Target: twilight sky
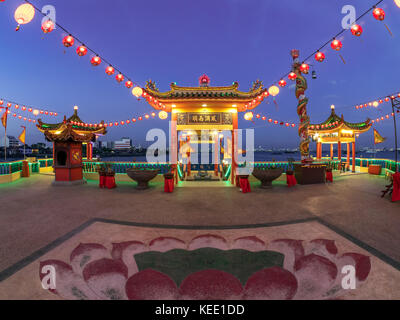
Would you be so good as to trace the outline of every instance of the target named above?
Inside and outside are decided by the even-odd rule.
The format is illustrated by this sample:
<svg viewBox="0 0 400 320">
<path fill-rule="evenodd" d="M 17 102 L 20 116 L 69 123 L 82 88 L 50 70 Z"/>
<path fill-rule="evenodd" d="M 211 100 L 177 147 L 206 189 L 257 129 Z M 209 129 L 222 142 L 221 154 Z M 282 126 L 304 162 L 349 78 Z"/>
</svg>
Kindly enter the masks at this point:
<svg viewBox="0 0 400 320">
<path fill-rule="evenodd" d="M 199 76 L 205 72 L 211 79 L 211 85 L 228 85 L 235 81 L 239 82 L 241 90 L 247 91 L 254 80 L 261 79 L 267 87 L 289 71 L 291 63 L 290 48 L 300 49 L 301 58 L 307 56 L 341 30 L 342 10 L 343 5 L 351 4 L 356 7 L 358 16 L 378 0 L 297 0 L 270 1 L 266 0 L 156 0 L 152 1 L 100 0 L 31 0 L 36 6 L 53 5 L 57 11 L 57 21 L 76 36 L 144 87 L 147 79 L 155 80 L 161 91 L 168 90 L 170 82 L 190 86 L 197 85 Z M 23 26 L 19 32 L 15 32 L 14 10 L 24 1 L 16 0 L 0 1 L 0 71 L 0 97 L 41 108 L 57 111 L 60 115 L 57 120 L 72 113 L 74 105 L 78 105 L 81 118 L 87 122 L 126 120 L 153 110 L 142 100 L 138 102 L 124 86 L 105 74 L 105 64 L 95 68 L 90 65 L 91 54 L 80 58 L 76 55 L 75 47 L 64 50 L 62 39 L 65 34 L 59 28 L 45 36 L 40 28 L 42 17 L 37 14 L 31 23 Z M 392 0 L 386 0 L 380 5 L 386 12 L 385 22 L 394 34 L 392 38 L 384 24 L 374 19 L 371 12 L 360 21 L 365 33 L 358 39 L 348 31 L 341 37 L 343 48 L 340 52 L 346 63 L 329 46 L 324 49 L 326 60 L 322 64 L 311 59 L 319 78 L 313 81 L 309 75 L 308 110 L 312 122 L 321 122 L 329 116 L 331 104 L 335 104 L 338 115 L 343 113 L 347 121 L 358 122 L 392 112 L 388 102 L 373 110 L 355 110 L 352 106 L 395 92 L 400 92 L 400 10 Z M 239 124 L 241 128 L 256 126 L 256 144 L 271 147 L 296 147 L 298 143 L 297 129 L 283 128 L 257 121 L 255 125 L 244 120 L 241 113 Z M 279 120 L 298 122 L 294 92 L 289 82 L 277 97 L 278 109 L 269 97 L 254 112 Z M 147 130 L 155 127 L 167 129 L 169 123 L 157 119 L 110 129 L 104 140 L 115 140 L 125 136 L 131 137 L 134 144 L 144 143 Z M 375 127 L 389 140 L 381 146 L 393 146 L 393 122 L 390 118 Z M 44 141 L 43 137 L 31 123 L 28 127 L 27 144 Z M 8 134 L 17 136 L 25 122 L 10 117 Z M 359 138 L 359 146 L 373 146 L 372 130 Z M 43 117 L 44 121 L 55 121 L 54 117 Z"/>
</svg>

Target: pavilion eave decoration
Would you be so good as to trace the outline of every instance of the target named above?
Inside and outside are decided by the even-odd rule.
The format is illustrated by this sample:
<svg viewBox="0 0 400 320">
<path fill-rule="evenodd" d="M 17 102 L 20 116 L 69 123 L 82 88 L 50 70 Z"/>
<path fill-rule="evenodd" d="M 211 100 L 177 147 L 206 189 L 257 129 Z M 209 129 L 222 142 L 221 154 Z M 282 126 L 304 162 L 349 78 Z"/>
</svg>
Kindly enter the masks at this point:
<svg viewBox="0 0 400 320">
<path fill-rule="evenodd" d="M 155 83 L 150 79 L 147 83 L 143 93 L 143 96 L 152 107 L 158 110 L 164 110 L 168 112 L 171 112 L 173 105 L 180 102 L 186 103 L 193 102 L 206 103 L 204 102 L 223 103 L 233 104 L 239 112 L 255 109 L 269 94 L 267 90 L 259 80 L 255 81 L 251 89 L 247 92 L 245 92 L 238 90 L 239 84 L 236 82 L 229 86 L 214 86 L 202 85 L 194 87 L 187 87 L 179 86 L 174 83 L 170 84 L 170 90 L 166 92 L 160 92 Z"/>
</svg>

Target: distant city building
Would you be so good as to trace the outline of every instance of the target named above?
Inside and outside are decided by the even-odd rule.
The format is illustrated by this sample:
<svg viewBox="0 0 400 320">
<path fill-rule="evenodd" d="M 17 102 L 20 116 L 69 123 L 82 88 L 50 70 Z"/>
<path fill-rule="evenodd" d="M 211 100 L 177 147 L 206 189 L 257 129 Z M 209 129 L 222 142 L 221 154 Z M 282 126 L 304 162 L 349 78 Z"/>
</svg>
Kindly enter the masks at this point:
<svg viewBox="0 0 400 320">
<path fill-rule="evenodd" d="M 112 141 L 108 141 L 110 142 L 106 142 L 106 145 L 108 149 L 113 149 L 114 147 L 114 142 Z"/>
<path fill-rule="evenodd" d="M 96 141 L 95 143 L 95 147 L 98 149 L 102 149 L 107 148 L 107 142 L 105 141 Z"/>
<path fill-rule="evenodd" d="M 7 136 L 5 141 L 4 136 L 0 138 L 0 147 L 4 147 L 5 142 L 6 142 L 6 147 L 9 148 L 17 148 L 21 145 L 18 139 L 17 139 L 13 136 Z"/>
<path fill-rule="evenodd" d="M 131 149 L 132 144 L 132 140 L 130 138 L 124 137 L 119 141 L 115 141 L 114 144 L 114 149 L 117 150 L 124 150 Z"/>
</svg>

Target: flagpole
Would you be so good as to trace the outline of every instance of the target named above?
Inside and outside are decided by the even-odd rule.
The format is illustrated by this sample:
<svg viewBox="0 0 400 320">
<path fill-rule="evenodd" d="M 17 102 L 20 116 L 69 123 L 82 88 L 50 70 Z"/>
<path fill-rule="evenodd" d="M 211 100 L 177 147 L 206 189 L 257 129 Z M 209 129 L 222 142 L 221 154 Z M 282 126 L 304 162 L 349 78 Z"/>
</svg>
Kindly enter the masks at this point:
<svg viewBox="0 0 400 320">
<path fill-rule="evenodd" d="M 398 172 L 398 148 L 397 131 L 396 115 L 395 108 L 395 99 L 391 99 L 392 106 L 392 110 L 394 123 L 395 144 L 395 164 L 396 172 Z M 397 109 L 397 106 L 396 107 Z"/>
<path fill-rule="evenodd" d="M 5 162 L 7 159 L 7 146 L 6 148 L 7 140 L 7 119 L 8 111 L 8 107 L 6 107 L 5 110 L 5 130 L 4 147 L 4 154 L 5 152 L 4 156 Z"/>
</svg>

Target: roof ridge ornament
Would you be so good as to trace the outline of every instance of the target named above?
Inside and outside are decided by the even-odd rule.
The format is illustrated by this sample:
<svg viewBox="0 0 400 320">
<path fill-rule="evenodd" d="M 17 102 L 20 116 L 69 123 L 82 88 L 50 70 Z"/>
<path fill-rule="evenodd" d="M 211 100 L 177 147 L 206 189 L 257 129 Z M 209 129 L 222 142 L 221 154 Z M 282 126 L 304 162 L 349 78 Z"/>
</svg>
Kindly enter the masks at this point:
<svg viewBox="0 0 400 320">
<path fill-rule="evenodd" d="M 263 82 L 258 79 L 257 80 L 253 82 L 253 85 L 250 91 L 250 92 L 254 92 L 255 91 L 263 88 Z"/>
<path fill-rule="evenodd" d="M 204 74 L 200 76 L 199 81 L 199 86 L 202 87 L 208 87 L 210 83 L 210 78 L 205 74 Z"/>
</svg>

